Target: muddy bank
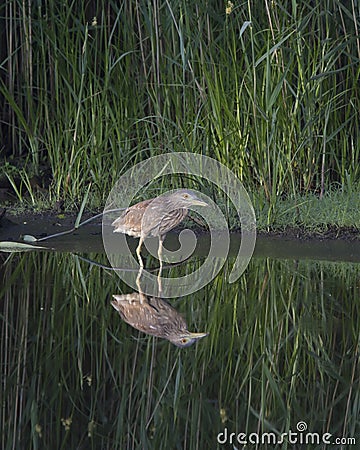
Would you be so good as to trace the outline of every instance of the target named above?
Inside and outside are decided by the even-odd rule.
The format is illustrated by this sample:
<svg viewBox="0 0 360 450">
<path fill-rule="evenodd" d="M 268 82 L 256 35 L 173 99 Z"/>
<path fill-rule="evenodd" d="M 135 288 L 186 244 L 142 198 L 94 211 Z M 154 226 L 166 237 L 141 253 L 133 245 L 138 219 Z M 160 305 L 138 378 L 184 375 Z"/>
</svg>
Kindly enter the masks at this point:
<svg viewBox="0 0 360 450">
<path fill-rule="evenodd" d="M 26 228 L 35 229 L 40 236 L 43 236 L 73 227 L 77 217 L 75 213 L 67 213 L 59 214 L 54 212 L 34 213 L 29 213 L 13 215 L 5 210 L 0 210 L 0 235 L 1 237 L 6 229 L 12 236 L 11 228 L 15 226 L 17 231 L 23 229 L 27 233 Z M 326 240 L 330 240 L 339 239 L 349 241 L 360 240 L 360 230 L 356 227 L 344 227 L 330 226 L 326 225 L 323 230 L 319 231 L 298 227 L 288 227 L 280 229 L 258 230 L 257 235 L 262 237 L 283 238 L 298 240 L 307 240 L 311 239 Z M 95 232 L 99 232 L 99 226 L 101 226 L 101 218 L 86 225 L 87 229 Z M 81 219 L 83 221 L 101 212 L 101 211 L 90 213 L 84 213 Z M 199 235 L 205 231 L 201 229 L 197 229 Z M 231 232 L 240 233 L 240 229 L 235 229 Z"/>
</svg>

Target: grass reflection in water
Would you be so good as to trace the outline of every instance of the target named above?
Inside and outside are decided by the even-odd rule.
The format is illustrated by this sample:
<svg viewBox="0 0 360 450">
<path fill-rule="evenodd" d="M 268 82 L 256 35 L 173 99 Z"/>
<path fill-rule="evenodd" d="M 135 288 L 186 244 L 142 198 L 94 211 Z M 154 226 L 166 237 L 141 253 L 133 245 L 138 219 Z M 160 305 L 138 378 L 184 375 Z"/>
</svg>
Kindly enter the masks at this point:
<svg viewBox="0 0 360 450">
<path fill-rule="evenodd" d="M 234 432 L 273 431 L 280 434 L 296 427 L 297 421 L 306 421 L 309 431 L 321 433 L 329 432 L 336 436 L 353 436 L 358 432 L 359 352 L 359 267 L 355 265 L 253 259 L 246 272 L 236 284 L 228 285 L 223 272 L 203 290 L 189 297 L 169 301 L 186 319 L 189 329 L 208 330 L 209 336 L 187 349 L 178 349 L 169 342 L 140 333 L 121 321 L 110 304 L 113 294 L 129 293 L 129 289 L 114 275 L 80 261 L 69 254 L 32 253 L 12 255 L 1 267 L 1 361 L 2 373 L 1 396 L 1 448 L 82 448 L 86 449 L 175 448 L 220 448 L 216 436 L 226 428 Z M 87 255 L 100 260 L 105 255 Z"/>
</svg>

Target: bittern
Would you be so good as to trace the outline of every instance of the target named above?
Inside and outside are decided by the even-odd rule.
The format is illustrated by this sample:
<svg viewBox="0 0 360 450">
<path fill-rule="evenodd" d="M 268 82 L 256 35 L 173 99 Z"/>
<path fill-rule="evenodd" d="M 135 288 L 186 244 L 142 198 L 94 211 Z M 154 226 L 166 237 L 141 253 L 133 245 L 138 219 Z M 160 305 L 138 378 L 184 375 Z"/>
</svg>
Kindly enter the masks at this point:
<svg viewBox="0 0 360 450">
<path fill-rule="evenodd" d="M 166 233 L 176 227 L 186 216 L 190 206 L 208 206 L 208 204 L 200 199 L 190 190 L 181 189 L 172 193 L 163 195 L 158 197 L 140 202 L 126 209 L 121 216 L 112 222 L 112 226 L 114 226 L 114 232 L 121 233 L 140 238 L 136 252 L 141 269 L 144 265 L 140 254 L 142 245 L 147 236 L 159 237 L 158 258 L 160 262 L 160 272 L 162 267 L 162 253 L 163 243 Z"/>
<path fill-rule="evenodd" d="M 185 347 L 189 346 L 201 338 L 205 337 L 209 333 L 193 333 L 188 331 L 186 322 L 180 313 L 164 300 L 158 297 L 148 297 L 141 293 L 135 293 L 123 295 L 113 295 L 114 300 L 111 301 L 112 306 L 117 310 L 123 320 L 134 328 L 151 335 L 169 340 L 172 343 L 179 347 Z"/>
</svg>

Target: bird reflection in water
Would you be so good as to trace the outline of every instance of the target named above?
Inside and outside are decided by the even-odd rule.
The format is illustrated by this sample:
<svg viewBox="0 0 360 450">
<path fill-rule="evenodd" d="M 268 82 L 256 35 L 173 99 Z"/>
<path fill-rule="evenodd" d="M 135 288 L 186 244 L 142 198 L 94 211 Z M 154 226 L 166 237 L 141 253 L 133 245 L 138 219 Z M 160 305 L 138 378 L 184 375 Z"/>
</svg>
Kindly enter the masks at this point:
<svg viewBox="0 0 360 450">
<path fill-rule="evenodd" d="M 148 297 L 142 293 L 136 293 L 121 295 L 113 295 L 112 305 L 118 312 L 124 321 L 136 329 L 148 334 L 168 340 L 172 343 L 179 347 L 188 347 L 198 340 L 208 335 L 208 333 L 195 333 L 188 331 L 186 322 L 182 315 L 163 299 L 159 297 Z"/>
</svg>

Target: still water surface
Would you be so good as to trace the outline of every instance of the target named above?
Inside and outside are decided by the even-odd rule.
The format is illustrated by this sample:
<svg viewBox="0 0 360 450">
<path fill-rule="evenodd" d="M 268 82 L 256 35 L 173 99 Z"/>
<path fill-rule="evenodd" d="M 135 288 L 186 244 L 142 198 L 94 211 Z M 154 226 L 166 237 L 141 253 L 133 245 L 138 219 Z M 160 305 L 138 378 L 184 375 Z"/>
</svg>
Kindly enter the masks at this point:
<svg viewBox="0 0 360 450">
<path fill-rule="evenodd" d="M 326 448 L 321 438 L 332 440 L 332 448 L 360 448 L 359 423 L 360 397 L 359 374 L 360 288 L 358 263 L 318 261 L 305 259 L 306 255 L 290 257 L 288 244 L 276 243 L 277 252 L 286 252 L 287 259 L 266 257 L 266 244 L 260 245 L 244 275 L 233 285 L 225 280 L 232 262 L 205 288 L 189 297 L 168 300 L 184 317 L 190 330 L 210 333 L 190 347 L 181 349 L 167 341 L 141 333 L 122 321 L 111 305 L 112 294 L 126 294 L 132 292 L 113 272 L 90 264 L 69 252 L 41 252 L 0 254 L 1 384 L 1 449 L 189 449 L 242 448 L 246 439 L 250 448 L 272 449 L 299 448 Z M 108 261 L 103 253 L 88 253 L 81 255 L 106 265 Z M 307 432 L 311 432 L 318 443 L 306 444 Z M 343 445 L 334 443 L 336 438 L 343 438 Z M 189 264 L 202 264 L 200 260 Z"/>
</svg>

